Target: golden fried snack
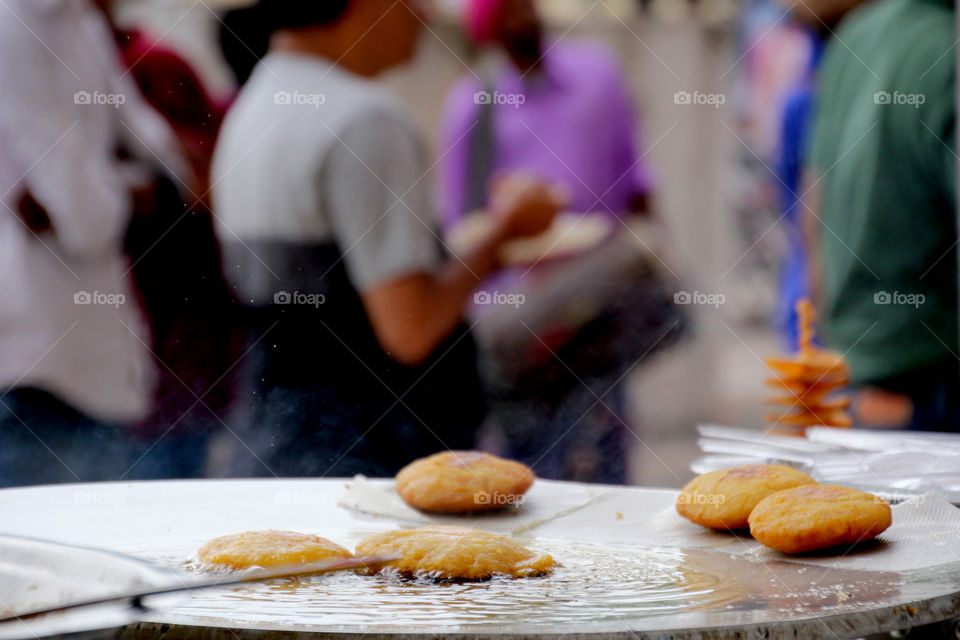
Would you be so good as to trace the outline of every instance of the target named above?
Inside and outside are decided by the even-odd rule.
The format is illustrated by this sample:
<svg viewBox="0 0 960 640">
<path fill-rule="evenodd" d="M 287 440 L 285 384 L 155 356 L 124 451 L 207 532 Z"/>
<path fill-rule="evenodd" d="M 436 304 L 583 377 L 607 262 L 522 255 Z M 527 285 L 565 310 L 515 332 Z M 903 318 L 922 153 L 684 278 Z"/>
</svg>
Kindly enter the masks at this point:
<svg viewBox="0 0 960 640">
<path fill-rule="evenodd" d="M 839 545 L 850 545 L 872 539 L 890 526 L 892 514 L 889 504 L 880 497 L 862 491 L 835 485 L 815 485 L 798 487 L 777 492 L 762 500 L 749 516 L 750 531 L 754 538 L 765 545 L 788 554 L 823 549 Z"/>
<path fill-rule="evenodd" d="M 404 467 L 396 476 L 397 493 L 410 505 L 425 511 L 455 514 L 494 510 L 518 503 L 534 481 L 535 477 L 531 469 L 520 463 L 477 451 L 448 451 L 417 460 Z"/>
<path fill-rule="evenodd" d="M 767 397 L 767 402 L 776 406 L 781 413 L 771 413 L 766 416 L 773 432 L 791 435 L 803 435 L 808 427 L 814 426 L 851 427 L 853 422 L 848 413 L 849 399 L 845 397 L 828 398 L 832 393 L 849 384 L 849 366 L 840 354 L 820 349 L 813 345 L 813 325 L 815 313 L 809 300 L 802 300 L 797 303 L 800 349 L 796 356 L 785 358 L 767 358 L 766 363 L 776 376 L 767 380 L 766 384 L 777 389 L 780 394 Z"/>
<path fill-rule="evenodd" d="M 350 551 L 324 538 L 313 535 L 287 531 L 268 530 L 239 533 L 223 536 L 209 541 L 202 546 L 197 553 L 197 559 L 205 565 L 216 568 L 239 570 L 255 567 L 268 567 L 298 563 L 306 563 L 352 557 Z"/>
<path fill-rule="evenodd" d="M 371 535 L 357 545 L 356 552 L 361 555 L 399 553 L 403 557 L 387 564 L 384 569 L 396 571 L 404 575 L 432 577 L 439 579 L 485 579 L 495 575 L 522 577 L 536 576 L 548 573 L 555 564 L 550 555 L 539 555 L 519 545 L 502 535 L 455 526 L 430 526 L 418 529 L 393 531 Z"/>
<path fill-rule="evenodd" d="M 748 527 L 748 517 L 755 506 L 766 497 L 781 490 L 816 483 L 810 476 L 794 468 L 781 465 L 747 465 L 707 473 L 694 478 L 681 491 L 676 502 L 676 509 L 679 514 L 697 524 L 714 529 L 727 530 L 744 529 Z"/>
</svg>

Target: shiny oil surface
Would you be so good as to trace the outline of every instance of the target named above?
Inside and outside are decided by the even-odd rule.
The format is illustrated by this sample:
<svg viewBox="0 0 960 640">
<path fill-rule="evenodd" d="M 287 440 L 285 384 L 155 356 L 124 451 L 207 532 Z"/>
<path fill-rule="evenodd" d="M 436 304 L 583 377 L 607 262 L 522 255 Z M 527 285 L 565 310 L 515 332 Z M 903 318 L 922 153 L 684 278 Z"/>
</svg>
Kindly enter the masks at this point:
<svg viewBox="0 0 960 640">
<path fill-rule="evenodd" d="M 953 564 L 912 571 L 858 570 L 869 565 L 871 549 L 861 550 L 853 568 L 831 568 L 754 554 L 748 538 L 731 554 L 729 540 L 705 532 L 692 549 L 669 516 L 676 491 L 537 481 L 522 511 L 472 518 L 430 518 L 437 523 L 473 526 L 506 534 L 545 519 L 517 540 L 537 551 L 550 553 L 563 566 L 545 578 L 511 580 L 499 578 L 479 583 L 441 583 L 343 574 L 199 594 L 182 606 L 149 615 L 147 623 L 127 628 L 126 637 L 154 637 L 158 629 L 169 639 L 203 637 L 212 640 L 271 638 L 280 630 L 287 640 L 358 634 L 369 640 L 381 638 L 469 638 L 579 636 L 602 638 L 696 638 L 765 637 L 844 638 L 912 626 L 960 615 L 960 566 Z M 0 491 L 0 510 L 6 531 L 119 551 L 191 574 L 190 558 L 206 540 L 229 533 L 270 528 L 316 533 L 350 548 L 366 535 L 402 526 L 391 519 L 364 516 L 337 506 L 349 479 L 194 481 L 60 486 Z M 553 520 L 549 517 L 588 503 L 590 507 Z M 604 491 L 614 494 L 613 500 L 596 500 Z"/>
</svg>

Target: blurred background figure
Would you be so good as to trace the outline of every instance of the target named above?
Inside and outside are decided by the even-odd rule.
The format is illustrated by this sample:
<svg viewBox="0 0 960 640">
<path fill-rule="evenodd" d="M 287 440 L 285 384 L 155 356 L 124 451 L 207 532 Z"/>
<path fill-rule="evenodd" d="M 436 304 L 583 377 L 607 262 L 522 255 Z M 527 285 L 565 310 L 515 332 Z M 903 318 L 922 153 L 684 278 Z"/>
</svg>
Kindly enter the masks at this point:
<svg viewBox="0 0 960 640">
<path fill-rule="evenodd" d="M 227 65 L 237 86 L 245 84 L 262 57 L 267 53 L 272 32 L 259 5 L 253 5 L 224 12 L 217 22 L 218 45 L 224 61 Z"/>
<path fill-rule="evenodd" d="M 453 90 L 447 100 L 440 145 L 443 178 L 440 191 L 445 226 L 451 230 L 469 214 L 485 207 L 487 186 L 500 172 L 523 169 L 563 184 L 571 195 L 571 210 L 583 214 L 597 212 L 612 219 L 615 231 L 622 231 L 621 218 L 651 213 L 651 180 L 649 167 L 639 148 L 639 122 L 621 68 L 612 52 L 602 45 L 564 39 L 550 40 L 533 0 L 467 0 L 462 13 L 469 39 L 486 53 L 478 73 L 470 72 Z M 506 390 L 494 403 L 490 428 L 495 432 L 488 444 L 502 454 L 530 464 L 541 477 L 617 483 L 626 481 L 629 438 L 622 378 L 652 343 L 643 340 L 645 316 L 657 316 L 657 309 L 647 305 L 650 277 L 644 278 L 636 264 L 613 263 L 600 273 L 616 287 L 597 287 L 597 295 L 584 306 L 596 308 L 576 325 L 535 330 L 519 318 L 512 329 L 539 351 L 544 347 L 558 353 L 533 367 L 525 380 L 489 381 L 488 388 Z M 516 290 L 535 268 L 540 279 L 545 272 L 536 265 L 510 268 L 482 286 L 486 291 Z M 552 293 L 558 307 L 572 294 Z M 566 271 L 551 277 L 576 279 Z M 664 327 L 651 322 L 657 335 Z"/>
<path fill-rule="evenodd" d="M 121 69 L 108 23 L 93 4 L 66 0 L 10 0 L 0 12 L 0 81 L 7 95 L 0 110 L 0 274 L 0 484 L 9 485 L 122 478 L 131 471 L 140 449 L 177 450 L 174 437 L 154 448 L 137 440 L 130 427 L 150 412 L 154 375 L 149 348 L 149 334 L 138 306 L 138 296 L 124 249 L 125 234 L 133 218 L 154 215 L 162 195 L 192 180 L 170 128 L 146 104 Z"/>
<path fill-rule="evenodd" d="M 956 164 L 955 141 L 955 57 L 948 53 L 955 44 L 955 9 L 950 0 L 877 0 L 845 16 L 827 45 L 819 75 L 816 114 L 809 163 L 813 215 L 809 215 L 814 269 L 813 281 L 822 315 L 823 335 L 828 346 L 846 355 L 850 363 L 853 382 L 863 389 L 854 400 L 855 417 L 862 426 L 960 431 L 960 367 L 958 363 Z"/>
<path fill-rule="evenodd" d="M 5 101 L 0 110 L 0 401 L 0 455 L 8 482 L 239 473 L 270 473 L 257 456 L 285 473 L 385 473 L 420 450 L 472 445 L 479 424 L 482 446 L 528 461 L 542 476 L 676 487 L 698 454 L 697 423 L 764 426 L 764 357 L 795 347 L 794 300 L 820 290 L 827 345 L 850 354 L 860 390 L 856 406 L 860 425 L 946 425 L 957 386 L 951 286 L 953 184 L 948 96 L 956 51 L 952 5 L 900 0 L 806 0 L 787 11 L 781 0 L 650 0 L 643 12 L 634 0 L 424 0 L 431 18 L 407 12 L 404 29 L 386 32 L 404 20 L 389 12 L 367 37 L 344 28 L 361 24 L 346 0 L 314 5 L 343 14 L 320 27 L 278 29 L 272 54 L 261 64 L 275 31 L 270 12 L 242 0 L 186 1 L 7 0 L 0 4 Z M 490 185 L 515 169 L 561 184 L 572 200 L 553 230 L 584 213 L 609 231 L 594 246 L 516 267 L 484 236 L 489 252 L 449 254 L 437 229 L 460 230 L 466 217 L 488 221 L 510 216 L 489 200 Z M 911 46 L 894 33 L 888 54 L 868 32 L 924 24 L 939 21 Z M 519 308 L 474 302 L 470 290 L 526 295 Z M 226 106 L 249 81 L 222 141 L 215 144 Z M 217 181 L 220 222 L 215 232 L 207 191 Z M 390 0 L 354 0 L 360 12 L 391 5 Z M 804 184 L 801 169 L 810 163 L 823 174 Z M 348 451 L 354 439 L 369 428 L 371 441 Z M 811 218 L 819 233 L 801 237 L 800 227 Z M 76 459 L 76 477 L 55 460 Z M 358 432 L 329 436 L 349 422 Z M 220 146 L 212 181 L 211 149 Z M 923 305 L 898 304 L 923 294 Z M 39 440 L 23 424 L 46 430 Z M 94 5 L 116 20 L 106 25 Z"/>
<path fill-rule="evenodd" d="M 125 66 L 136 82 L 147 102 L 166 119 L 176 135 L 198 180 L 197 187 L 200 194 L 206 194 L 213 148 L 227 105 L 211 96 L 197 73 L 182 55 L 171 47 L 149 35 L 143 28 L 133 25 L 121 26 L 114 21 L 115 0 L 95 0 L 110 22 Z"/>
<path fill-rule="evenodd" d="M 786 87 L 782 101 L 779 142 L 776 154 L 775 186 L 777 190 L 781 224 L 785 239 L 784 253 L 780 267 L 779 293 L 775 310 L 775 323 L 789 351 L 795 351 L 798 345 L 797 304 L 800 300 L 811 296 L 810 275 L 810 252 L 807 246 L 805 222 L 808 218 L 804 208 L 804 173 L 810 141 L 814 107 L 816 99 L 817 73 L 826 41 L 840 19 L 865 0 L 817 0 L 790 7 L 792 22 L 787 25 L 805 41 L 792 46 L 803 50 L 806 60 L 804 67 L 794 74 L 795 79 Z"/>
<path fill-rule="evenodd" d="M 166 120 L 189 161 L 195 178 L 194 183 L 163 191 L 152 215 L 135 217 L 127 233 L 125 247 L 133 263 L 133 274 L 151 332 L 151 348 L 157 367 L 152 409 L 134 430 L 145 444 L 130 477 L 197 477 L 205 472 L 208 441 L 228 414 L 235 380 L 232 366 L 240 355 L 242 335 L 233 316 L 232 302 L 221 269 L 220 255 L 209 208 L 209 174 L 214 145 L 228 104 L 212 97 L 192 65 L 174 48 L 151 37 L 145 29 L 132 24 L 120 25 L 115 19 L 116 1 L 96 0 L 111 25 L 126 75 L 134 80 L 148 103 Z M 161 455 L 165 448 L 150 449 L 154 442 L 168 439 L 179 444 L 180 451 L 174 456 Z"/>
<path fill-rule="evenodd" d="M 445 226 L 452 226 L 466 215 L 486 205 L 487 186 L 493 177 L 504 170 L 519 169 L 535 172 L 565 185 L 571 192 L 571 210 L 582 212 L 600 211 L 617 217 L 633 213 L 646 213 L 650 208 L 651 183 L 649 166 L 637 149 L 639 122 L 616 57 L 602 45 L 567 40 L 547 41 L 543 25 L 532 0 L 467 0 L 463 16 L 469 37 L 477 46 L 490 48 L 498 53 L 479 78 L 471 73 L 455 87 L 447 100 L 442 141 L 445 153 L 441 194 Z"/>
<path fill-rule="evenodd" d="M 373 77 L 412 58 L 423 18 L 417 1 L 403 0 L 388 7 L 379 0 L 302 3 L 262 0 L 258 10 L 273 32 L 269 52 L 256 67 L 226 119 L 214 161 L 214 201 L 227 275 L 246 311 L 251 332 L 250 395 L 242 400 L 249 413 L 234 472 L 244 475 L 392 475 L 411 459 L 447 448 L 471 448 L 485 408 L 477 376 L 474 343 L 463 319 L 463 305 L 478 281 L 496 267 L 499 247 L 508 239 L 538 233 L 549 225 L 560 202 L 545 183 L 521 176 L 507 177 L 493 192 L 489 206 L 498 223 L 477 249 L 460 261 L 444 257 L 430 222 L 434 219 L 429 189 L 424 180 L 429 164 L 424 148 L 396 100 L 372 82 Z"/>
<path fill-rule="evenodd" d="M 811 29 L 807 33 L 810 43 L 809 67 L 788 91 L 784 99 L 776 173 L 781 215 L 780 221 L 785 235 L 785 249 L 780 269 L 779 293 L 775 310 L 775 322 L 788 350 L 793 351 L 798 348 L 797 314 L 796 309 L 797 302 L 811 295 L 809 281 L 809 252 L 805 242 L 803 221 L 807 218 L 803 215 L 803 171 L 809 139 L 809 133 L 815 96 L 815 75 L 822 50 L 822 37 Z"/>
</svg>

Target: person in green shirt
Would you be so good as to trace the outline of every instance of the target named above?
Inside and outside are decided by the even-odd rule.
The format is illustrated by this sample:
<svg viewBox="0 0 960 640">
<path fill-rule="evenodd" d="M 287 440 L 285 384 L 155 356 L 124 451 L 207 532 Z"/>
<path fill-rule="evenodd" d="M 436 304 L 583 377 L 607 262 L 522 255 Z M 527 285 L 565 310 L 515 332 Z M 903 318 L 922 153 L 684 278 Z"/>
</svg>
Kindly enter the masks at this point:
<svg viewBox="0 0 960 640">
<path fill-rule="evenodd" d="M 958 301 L 955 118 L 955 8 L 952 0 L 877 0 L 854 9 L 843 19 L 826 48 L 819 76 L 814 128 L 808 159 L 808 213 L 813 269 L 812 280 L 821 316 L 821 335 L 827 346 L 844 354 L 850 363 L 853 384 L 859 388 L 853 411 L 861 426 L 889 426 L 941 431 L 960 431 L 960 368 L 958 338 Z"/>
</svg>

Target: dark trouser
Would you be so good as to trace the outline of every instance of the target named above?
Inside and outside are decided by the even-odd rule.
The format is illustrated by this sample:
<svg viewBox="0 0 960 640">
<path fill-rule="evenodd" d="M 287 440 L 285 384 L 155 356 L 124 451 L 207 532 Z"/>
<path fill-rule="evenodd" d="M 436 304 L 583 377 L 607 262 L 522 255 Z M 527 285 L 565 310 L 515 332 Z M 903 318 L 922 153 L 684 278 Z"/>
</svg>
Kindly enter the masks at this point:
<svg viewBox="0 0 960 640">
<path fill-rule="evenodd" d="M 0 486 L 6 487 L 13 486 L 109 480 L 118 478 L 129 468 L 129 450 L 122 425 L 97 421 L 82 414 L 47 392 L 31 388 L 16 388 L 0 397 Z"/>
<path fill-rule="evenodd" d="M 150 434 L 132 434 L 127 443 L 130 455 L 128 467 L 122 479 L 137 480 L 175 479 L 202 478 L 205 474 L 209 442 L 212 431 L 221 425 L 214 423 L 206 409 L 202 408 L 190 412 L 187 417 L 172 426 L 161 424 L 156 425 Z"/>
<path fill-rule="evenodd" d="M 237 477 L 350 477 L 358 473 L 372 477 L 390 477 L 414 459 L 449 449 L 472 449 L 478 419 L 465 408 L 462 421 L 440 419 L 425 412 L 412 413 L 399 404 L 390 409 L 390 404 L 369 403 L 331 387 L 318 385 L 311 388 L 259 387 L 253 395 L 254 400 L 236 433 L 240 441 L 235 446 L 230 475 Z"/>
<path fill-rule="evenodd" d="M 875 382 L 871 385 L 889 392 L 907 395 L 913 403 L 913 413 L 909 423 L 902 428 L 910 430 L 960 433 L 960 366 L 954 361 L 908 374 Z"/>
<path fill-rule="evenodd" d="M 0 395 L 0 487 L 62 483 L 200 476 L 206 456 L 206 435 L 187 432 L 178 433 L 176 428 L 165 437 L 141 438 L 131 437 L 129 426 L 95 420 L 81 413 L 48 392 L 32 388 L 16 388 Z"/>
<path fill-rule="evenodd" d="M 623 385 L 614 385 L 616 379 L 611 376 L 588 381 L 570 391 L 558 405 L 542 397 L 527 397 L 515 402 L 494 402 L 491 414 L 494 438 L 502 438 L 498 453 L 531 466 L 539 478 L 613 484 L 624 484 L 628 478 L 627 460 L 631 439 L 623 416 L 625 403 Z"/>
<path fill-rule="evenodd" d="M 530 353 L 541 351 L 542 339 L 530 337 L 531 329 L 521 324 L 517 329 L 534 348 L 488 359 L 487 380 L 493 397 L 490 423 L 493 445 L 504 455 L 530 465 L 540 478 L 614 484 L 627 483 L 630 448 L 641 442 L 636 427 L 629 425 L 626 416 L 626 374 L 639 367 L 649 355 L 672 344 L 683 335 L 688 321 L 649 266 L 634 265 L 597 283 L 597 303 L 604 311 L 576 331 L 575 335 L 537 366 L 530 368 Z M 539 333 L 549 336 L 552 329 L 545 322 Z"/>
<path fill-rule="evenodd" d="M 910 422 L 906 428 L 912 430 L 960 433 L 960 389 L 942 384 L 936 386 L 928 392 L 913 398 L 914 406 L 913 415 Z"/>
</svg>

